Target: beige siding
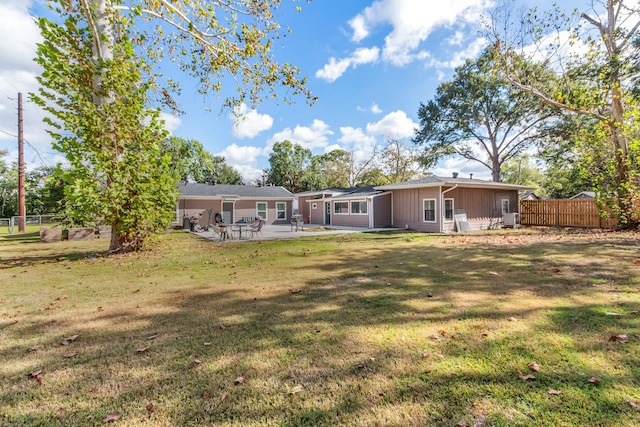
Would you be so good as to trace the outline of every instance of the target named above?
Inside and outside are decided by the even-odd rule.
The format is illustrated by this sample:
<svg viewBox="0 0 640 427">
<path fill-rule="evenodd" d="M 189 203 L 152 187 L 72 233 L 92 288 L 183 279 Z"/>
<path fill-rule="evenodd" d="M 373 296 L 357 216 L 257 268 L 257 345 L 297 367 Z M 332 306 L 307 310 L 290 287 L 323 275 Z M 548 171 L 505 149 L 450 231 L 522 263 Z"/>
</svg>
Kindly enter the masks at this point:
<svg viewBox="0 0 640 427">
<path fill-rule="evenodd" d="M 414 188 L 416 189 L 398 190 L 393 191 L 393 211 L 394 227 L 407 227 L 412 230 L 428 232 L 439 232 L 442 221 L 442 231 L 455 231 L 455 221 L 445 221 L 441 216 L 441 200 L 439 188 Z M 508 199 L 510 212 L 517 212 L 518 206 L 518 194 L 516 190 L 500 191 L 490 189 L 456 188 L 442 195 L 446 199 L 453 199 L 455 210 L 463 209 L 467 216 L 471 230 L 487 229 L 491 225 L 495 223 L 497 218 L 501 217 L 501 199 Z M 436 222 L 424 222 L 423 217 L 423 203 L 424 199 L 436 199 Z M 446 191 L 447 187 L 441 190 Z"/>
<path fill-rule="evenodd" d="M 368 228 L 369 226 L 369 216 L 366 214 L 336 214 L 332 211 L 332 224 L 330 225 L 339 226 L 357 227 Z"/>
<path fill-rule="evenodd" d="M 307 203 L 309 211 L 310 221 L 313 224 L 324 225 L 324 217 L 325 201 L 321 199 L 308 203 Z M 314 202 L 316 206 L 314 210 L 313 206 Z M 306 216 L 305 219 L 306 222 Z"/>
<path fill-rule="evenodd" d="M 267 224 L 285 224 L 289 223 L 292 212 L 292 200 L 235 200 L 234 207 L 233 218 L 235 222 L 245 217 L 256 217 L 256 202 L 267 202 Z M 178 222 L 181 223 L 183 215 L 192 216 L 190 215 L 200 216 L 200 225 L 207 225 L 208 217 L 207 209 L 213 209 L 212 216 L 212 223 L 214 220 L 215 214 L 222 211 L 222 201 L 218 199 L 212 200 L 200 199 L 202 200 L 179 200 L 178 205 Z M 282 202 L 286 204 L 286 208 L 285 212 L 286 218 L 281 220 L 276 219 L 276 202 Z M 229 200 L 224 202 L 230 202 Z"/>
<path fill-rule="evenodd" d="M 385 194 L 373 198 L 373 216 L 374 228 L 378 228 L 391 227 L 392 223 L 391 210 L 391 203 L 392 199 L 391 194 Z"/>
</svg>

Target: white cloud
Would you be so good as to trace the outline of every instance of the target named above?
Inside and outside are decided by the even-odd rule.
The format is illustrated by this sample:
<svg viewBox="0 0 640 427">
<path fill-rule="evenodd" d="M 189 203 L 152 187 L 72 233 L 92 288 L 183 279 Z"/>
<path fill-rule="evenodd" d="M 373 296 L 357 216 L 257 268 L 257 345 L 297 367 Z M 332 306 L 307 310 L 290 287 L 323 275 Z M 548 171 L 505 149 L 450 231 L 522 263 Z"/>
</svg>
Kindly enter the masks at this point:
<svg viewBox="0 0 640 427">
<path fill-rule="evenodd" d="M 225 163 L 238 171 L 244 179 L 246 183 L 255 183 L 256 180 L 261 177 L 262 170 L 256 166 L 258 161 L 259 156 L 265 155 L 265 149 L 253 146 L 239 146 L 234 143 L 225 148 L 223 151 L 215 154 L 217 156 L 221 156 L 225 158 Z"/>
<path fill-rule="evenodd" d="M 270 129 L 273 124 L 273 119 L 270 115 L 258 113 L 256 109 L 250 109 L 243 103 L 238 107 L 236 108 L 234 114 L 231 115 L 234 121 L 233 129 L 232 132 L 234 136 L 241 139 L 246 138 L 252 138 L 256 136 L 261 132 Z"/>
<path fill-rule="evenodd" d="M 32 60 L 35 55 L 35 45 L 42 40 L 38 27 L 28 12 L 30 1 L 0 2 L 0 38 L 3 42 L 0 45 L 0 58 L 2 58 L 2 69 L 25 70 L 30 71 L 35 73 L 39 72 L 39 68 Z"/>
<path fill-rule="evenodd" d="M 338 140 L 340 142 L 346 144 L 370 144 L 375 143 L 375 138 L 373 135 L 369 135 L 365 134 L 361 128 L 345 127 L 339 127 L 342 135 Z"/>
<path fill-rule="evenodd" d="M 328 124 L 318 119 L 314 119 L 310 127 L 297 125 L 294 129 L 286 128 L 272 136 L 268 141 L 269 147 L 272 147 L 275 142 L 280 142 L 286 140 L 290 141 L 291 143 L 300 145 L 304 148 L 310 149 L 319 148 L 323 148 L 329 145 L 328 136 L 333 134 Z"/>
<path fill-rule="evenodd" d="M 371 112 L 375 114 L 381 114 L 383 112 L 381 108 L 377 105 L 379 104 L 374 103 L 371 107 Z"/>
<path fill-rule="evenodd" d="M 409 118 L 404 111 L 399 110 L 388 114 L 379 121 L 374 123 L 367 124 L 366 128 L 367 132 L 373 135 L 380 135 L 386 137 L 401 139 L 411 137 L 415 134 L 414 130 L 419 127 L 418 123 Z"/>
<path fill-rule="evenodd" d="M 375 62 L 378 60 L 380 54 L 380 50 L 377 46 L 372 48 L 359 48 L 353 52 L 350 56 L 339 60 L 333 57 L 329 58 L 329 63 L 324 65 L 322 69 L 316 71 L 315 76 L 329 82 L 333 82 L 343 75 L 344 73 L 350 66 L 354 68 L 359 65 Z"/>
<path fill-rule="evenodd" d="M 161 112 L 160 117 L 164 122 L 164 128 L 170 133 L 172 133 L 180 127 L 183 121 L 177 116 L 170 113 L 165 112 Z"/>
<path fill-rule="evenodd" d="M 431 172 L 438 176 L 447 177 L 451 177 L 454 172 L 458 172 L 460 178 L 469 178 L 471 173 L 473 175 L 473 179 L 491 180 L 491 173 L 489 169 L 482 164 L 460 157 L 452 157 L 440 162 Z"/>
<path fill-rule="evenodd" d="M 487 40 L 484 38 L 477 38 L 467 45 L 465 49 L 454 53 L 454 55 L 447 61 L 433 61 L 432 65 L 445 68 L 455 68 L 460 66 L 464 64 L 468 58 L 476 58 L 487 45 Z"/>
<path fill-rule="evenodd" d="M 464 25 L 470 22 L 477 22 L 484 10 L 491 6 L 491 0 L 450 0 L 446 2 L 435 3 L 431 2 L 417 2 L 413 0 L 378 0 L 364 10 L 349 22 L 354 31 L 352 39 L 356 41 L 361 41 L 372 33 L 373 28 L 378 25 L 387 24 L 391 25 L 392 30 L 386 35 L 382 52 L 382 57 L 384 61 L 400 66 L 405 65 L 417 59 L 423 59 L 429 56 L 427 52 L 420 49 L 420 45 L 426 40 L 433 31 L 439 28 Z"/>
</svg>

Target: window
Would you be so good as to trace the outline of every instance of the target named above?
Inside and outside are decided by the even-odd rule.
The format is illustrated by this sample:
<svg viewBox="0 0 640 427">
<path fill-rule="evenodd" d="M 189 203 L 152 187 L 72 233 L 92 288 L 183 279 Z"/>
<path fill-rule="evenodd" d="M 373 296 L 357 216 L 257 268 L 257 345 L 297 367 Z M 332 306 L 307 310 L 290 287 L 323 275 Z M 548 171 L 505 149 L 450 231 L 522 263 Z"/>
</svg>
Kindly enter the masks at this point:
<svg viewBox="0 0 640 427">
<path fill-rule="evenodd" d="M 349 206 L 348 202 L 335 202 L 334 205 L 334 212 L 337 214 L 348 214 L 349 212 Z"/>
<path fill-rule="evenodd" d="M 265 202 L 257 202 L 256 205 L 256 216 L 264 220 L 268 219 L 267 218 L 267 203 Z"/>
<path fill-rule="evenodd" d="M 279 219 L 286 219 L 286 202 L 276 202 L 276 218 Z"/>
<path fill-rule="evenodd" d="M 445 220 L 448 221 L 453 221 L 454 219 L 454 199 L 444 199 L 445 215 Z"/>
<path fill-rule="evenodd" d="M 426 199 L 423 201 L 424 213 L 424 221 L 427 222 L 436 222 L 436 203 L 435 199 Z"/>
<path fill-rule="evenodd" d="M 351 214 L 367 214 L 367 202 L 365 201 L 355 201 L 351 202 Z"/>
<path fill-rule="evenodd" d="M 502 214 L 509 213 L 509 199 L 503 199 L 501 200 L 502 210 Z"/>
</svg>

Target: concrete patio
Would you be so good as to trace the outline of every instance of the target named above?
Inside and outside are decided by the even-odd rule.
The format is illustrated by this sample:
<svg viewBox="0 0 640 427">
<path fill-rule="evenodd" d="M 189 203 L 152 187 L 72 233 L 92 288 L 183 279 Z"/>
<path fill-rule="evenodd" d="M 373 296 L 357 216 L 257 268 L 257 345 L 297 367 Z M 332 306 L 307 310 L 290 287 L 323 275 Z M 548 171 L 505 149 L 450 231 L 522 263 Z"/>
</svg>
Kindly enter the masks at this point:
<svg viewBox="0 0 640 427">
<path fill-rule="evenodd" d="M 272 225 L 265 225 L 262 230 L 262 234 L 255 234 L 252 238 L 239 240 L 234 238 L 226 241 L 235 242 L 239 242 L 263 240 L 286 239 L 291 239 L 303 237 L 344 234 L 362 232 L 391 231 L 397 229 L 369 229 L 350 227 L 327 227 L 319 225 L 309 224 L 304 224 L 304 230 L 299 226 L 297 232 L 294 226 L 293 228 L 288 224 L 282 225 L 270 224 Z M 220 238 L 211 231 L 205 231 L 201 232 L 194 232 L 192 233 L 203 238 L 210 239 L 217 241 Z"/>
</svg>

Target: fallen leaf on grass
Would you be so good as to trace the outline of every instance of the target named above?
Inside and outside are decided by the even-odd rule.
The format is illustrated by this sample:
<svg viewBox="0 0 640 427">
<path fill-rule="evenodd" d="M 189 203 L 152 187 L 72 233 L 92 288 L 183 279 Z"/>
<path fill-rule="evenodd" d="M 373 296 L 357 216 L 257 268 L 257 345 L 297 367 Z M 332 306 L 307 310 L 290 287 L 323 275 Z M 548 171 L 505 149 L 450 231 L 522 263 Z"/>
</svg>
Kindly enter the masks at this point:
<svg viewBox="0 0 640 427">
<path fill-rule="evenodd" d="M 239 385 L 243 384 L 245 380 L 245 378 L 244 376 L 240 376 L 235 379 L 234 384 Z"/>
<path fill-rule="evenodd" d="M 63 340 L 60 344 L 65 346 L 72 342 L 73 342 L 80 336 L 78 335 L 73 335 L 63 339 Z"/>
<path fill-rule="evenodd" d="M 102 306 L 98 306 L 97 309 L 98 312 L 100 312 L 104 311 L 104 308 Z"/>
<path fill-rule="evenodd" d="M 561 393 L 561 391 L 556 390 L 552 388 L 549 388 L 548 390 L 548 394 L 553 395 L 560 395 Z"/>
<path fill-rule="evenodd" d="M 596 385 L 600 384 L 601 381 L 600 378 L 596 377 L 591 377 L 588 381 L 588 382 L 593 384 Z"/>
<path fill-rule="evenodd" d="M 38 350 L 40 346 L 39 345 L 35 345 L 33 346 L 28 348 L 27 351 L 30 352 L 34 352 Z"/>
<path fill-rule="evenodd" d="M 212 344 L 212 342 L 204 342 L 203 345 L 206 346 L 211 346 Z"/>
<path fill-rule="evenodd" d="M 489 275 L 497 276 L 498 274 L 497 272 L 491 271 L 490 270 Z"/>
<path fill-rule="evenodd" d="M 635 259 L 631 262 L 634 264 L 640 264 L 640 259 Z"/>
<path fill-rule="evenodd" d="M 148 350 L 149 348 L 149 346 L 145 347 L 140 347 L 136 348 L 136 352 L 138 353 L 142 353 Z"/>
<path fill-rule="evenodd" d="M 193 359 L 193 363 L 196 365 L 203 363 L 202 362 L 199 358 L 195 357 Z"/>
<path fill-rule="evenodd" d="M 78 353 L 74 351 L 66 353 L 63 356 L 66 358 L 70 358 L 75 357 Z"/>
<path fill-rule="evenodd" d="M 514 322 L 518 321 L 518 319 L 514 317 L 511 317 L 507 320 Z"/>
<path fill-rule="evenodd" d="M 226 329 L 226 326 L 223 324 L 222 324 L 218 327 L 222 330 Z"/>
<path fill-rule="evenodd" d="M 104 418 L 102 422 L 105 423 L 114 422 L 119 420 L 121 416 L 120 413 L 112 413 L 110 414 L 109 414 Z"/>
<path fill-rule="evenodd" d="M 640 401 L 636 401 L 631 399 L 626 399 L 627 402 L 634 408 L 639 411 L 640 411 Z"/>
<path fill-rule="evenodd" d="M 609 340 L 611 342 L 626 343 L 630 342 L 627 336 L 628 335 L 622 334 L 618 335 L 615 335 L 610 337 Z"/>
<path fill-rule="evenodd" d="M 303 291 L 300 289 L 292 289 L 288 291 L 289 293 L 294 294 L 300 293 Z"/>
<path fill-rule="evenodd" d="M 153 403 L 150 403 L 146 405 L 146 409 L 149 413 L 153 413 L 155 411 L 155 407 L 154 407 Z"/>
<path fill-rule="evenodd" d="M 57 297 L 57 300 L 62 301 L 67 299 L 69 298 L 65 295 L 61 295 Z"/>
<path fill-rule="evenodd" d="M 518 371 L 518 376 L 521 380 L 525 381 L 530 380 L 534 380 L 535 378 L 535 376 L 531 374 L 525 375 L 523 375 L 521 371 Z"/>
<path fill-rule="evenodd" d="M 147 339 L 150 340 L 157 339 L 155 338 L 159 337 L 159 334 L 153 334 L 155 335 L 148 336 Z"/>
<path fill-rule="evenodd" d="M 528 368 L 534 371 L 539 371 L 540 367 L 536 362 L 531 362 L 527 364 Z"/>
<path fill-rule="evenodd" d="M 293 395 L 294 394 L 302 392 L 304 389 L 305 388 L 301 385 L 297 385 L 293 387 L 289 387 L 286 383 L 285 385 L 287 389 L 287 394 Z"/>
<path fill-rule="evenodd" d="M 36 371 L 29 374 L 30 377 L 36 379 L 41 386 L 43 383 L 43 375 L 41 369 L 40 371 Z"/>
<path fill-rule="evenodd" d="M 462 420 L 456 424 L 456 427 L 467 427 L 467 424 L 465 420 Z"/>
</svg>

